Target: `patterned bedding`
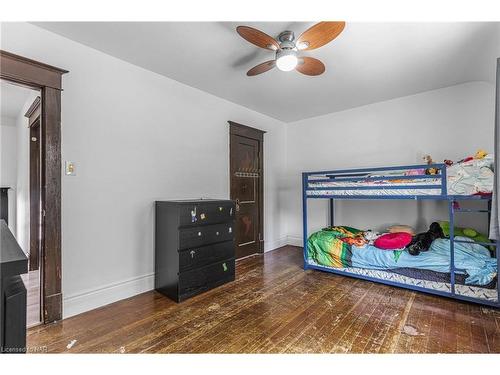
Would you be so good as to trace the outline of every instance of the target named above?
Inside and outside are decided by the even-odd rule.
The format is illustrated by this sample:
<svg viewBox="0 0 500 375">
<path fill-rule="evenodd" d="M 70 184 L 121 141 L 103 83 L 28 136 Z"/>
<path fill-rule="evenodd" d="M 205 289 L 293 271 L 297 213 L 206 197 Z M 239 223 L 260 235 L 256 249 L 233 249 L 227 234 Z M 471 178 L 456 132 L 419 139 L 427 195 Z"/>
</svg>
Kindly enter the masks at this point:
<svg viewBox="0 0 500 375">
<path fill-rule="evenodd" d="M 430 189 L 425 186 L 440 185 L 441 181 L 440 178 L 418 179 L 410 179 L 407 177 L 403 180 L 387 180 L 365 181 L 348 182 L 344 181 L 340 178 L 336 181 L 310 181 L 308 188 L 324 188 L 333 187 L 337 188 L 348 187 L 377 187 L 377 189 L 351 190 L 344 190 L 340 189 L 330 190 L 310 190 L 306 193 L 311 196 L 318 195 L 342 195 L 346 196 L 367 195 L 381 196 L 400 195 L 441 195 L 441 189 L 437 188 Z M 448 195 L 463 195 L 488 194 L 493 191 L 494 174 L 492 169 L 493 163 L 493 155 L 488 155 L 482 159 L 475 159 L 465 162 L 456 164 L 447 168 L 447 191 Z M 375 174 L 371 174 L 364 176 L 367 177 L 407 176 L 408 171 L 402 170 L 383 175 Z M 397 188 L 393 187 L 413 185 L 412 189 Z"/>
</svg>

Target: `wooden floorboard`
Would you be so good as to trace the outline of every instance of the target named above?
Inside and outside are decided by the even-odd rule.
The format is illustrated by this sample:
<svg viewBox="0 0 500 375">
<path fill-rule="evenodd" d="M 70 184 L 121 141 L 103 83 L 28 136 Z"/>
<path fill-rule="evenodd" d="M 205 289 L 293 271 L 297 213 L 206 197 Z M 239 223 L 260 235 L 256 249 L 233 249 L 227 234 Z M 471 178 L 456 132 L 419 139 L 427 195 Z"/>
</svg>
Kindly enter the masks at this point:
<svg viewBox="0 0 500 375">
<path fill-rule="evenodd" d="M 241 260 L 237 264 L 235 281 L 178 304 L 154 291 L 145 293 L 53 324 L 28 329 L 28 350 L 35 351 L 82 353 L 490 353 L 500 353 L 500 310 L 337 275 L 312 270 L 302 271 L 302 253 L 299 247 L 286 246 L 265 254 Z"/>
</svg>

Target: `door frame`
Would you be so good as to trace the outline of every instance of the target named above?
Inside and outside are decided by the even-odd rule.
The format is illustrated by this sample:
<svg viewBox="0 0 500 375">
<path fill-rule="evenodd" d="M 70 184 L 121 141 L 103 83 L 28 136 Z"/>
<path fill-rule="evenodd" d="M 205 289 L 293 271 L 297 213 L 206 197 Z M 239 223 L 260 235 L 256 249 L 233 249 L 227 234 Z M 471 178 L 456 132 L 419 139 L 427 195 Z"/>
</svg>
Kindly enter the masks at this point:
<svg viewBox="0 0 500 375">
<path fill-rule="evenodd" d="M 15 84 L 40 90 L 41 96 L 41 126 L 41 138 L 40 142 L 41 154 L 41 199 L 42 215 L 41 230 L 42 234 L 40 259 L 41 289 L 42 320 L 44 324 L 62 319 L 62 291 L 61 284 L 62 274 L 61 251 L 61 176 L 62 172 L 61 153 L 61 105 L 62 75 L 69 72 L 68 71 L 11 53 L 0 49 L 0 78 Z"/>
<path fill-rule="evenodd" d="M 30 140 L 29 145 L 29 180 L 30 232 L 29 271 L 34 271 L 40 269 L 41 240 L 40 236 L 41 210 L 41 169 L 35 169 L 34 163 L 37 162 L 39 168 L 41 162 L 40 143 L 38 145 L 38 157 L 35 158 L 33 146 L 33 132 L 36 132 L 37 141 L 40 142 L 41 137 L 41 116 L 40 105 L 41 99 L 38 95 L 27 111 L 24 116 L 28 119 L 29 135 Z M 35 185 L 33 179 L 34 171 L 38 171 L 38 175 L 36 187 L 37 197 L 34 196 Z M 38 207 L 36 210 L 33 208 Z M 36 228 L 34 225 L 36 222 Z M 34 252 L 34 246 L 36 249 Z"/>
<path fill-rule="evenodd" d="M 259 207 L 258 211 L 259 221 L 259 234 L 260 232 L 259 240 L 258 253 L 264 253 L 264 217 L 263 213 L 264 201 L 264 165 L 263 158 L 264 160 L 263 145 L 265 131 L 248 126 L 237 123 L 233 121 L 228 121 L 229 125 L 229 174 L 230 172 L 229 181 L 229 190 L 231 195 L 231 165 L 232 161 L 231 154 L 231 135 L 236 135 L 252 139 L 259 141 L 259 168 L 260 172 L 259 185 Z"/>
</svg>

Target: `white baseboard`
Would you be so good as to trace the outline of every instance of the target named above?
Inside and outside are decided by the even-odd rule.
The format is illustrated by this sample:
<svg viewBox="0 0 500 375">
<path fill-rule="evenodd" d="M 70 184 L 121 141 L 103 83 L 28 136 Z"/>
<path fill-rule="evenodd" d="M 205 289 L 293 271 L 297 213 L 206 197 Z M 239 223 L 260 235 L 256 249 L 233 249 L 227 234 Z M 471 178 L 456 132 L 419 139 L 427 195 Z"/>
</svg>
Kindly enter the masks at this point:
<svg viewBox="0 0 500 375">
<path fill-rule="evenodd" d="M 303 247 L 303 239 L 301 236 L 297 235 L 288 235 L 282 237 L 277 240 L 268 242 L 265 243 L 265 252 L 273 250 L 283 246 L 290 245 Z"/>
<path fill-rule="evenodd" d="M 265 241 L 264 246 L 264 252 L 267 252 L 278 248 L 283 246 L 287 245 L 287 238 L 288 237 L 284 236 L 274 241 Z"/>
<path fill-rule="evenodd" d="M 303 245 L 303 240 L 302 236 L 294 235 L 288 235 L 286 241 L 288 245 L 298 246 L 302 247 Z"/>
<path fill-rule="evenodd" d="M 107 305 L 111 303 L 143 293 L 154 289 L 154 274 L 148 274 L 108 285 L 92 290 L 81 293 L 73 296 L 63 297 L 63 318 L 65 319 L 75 315 Z"/>
</svg>

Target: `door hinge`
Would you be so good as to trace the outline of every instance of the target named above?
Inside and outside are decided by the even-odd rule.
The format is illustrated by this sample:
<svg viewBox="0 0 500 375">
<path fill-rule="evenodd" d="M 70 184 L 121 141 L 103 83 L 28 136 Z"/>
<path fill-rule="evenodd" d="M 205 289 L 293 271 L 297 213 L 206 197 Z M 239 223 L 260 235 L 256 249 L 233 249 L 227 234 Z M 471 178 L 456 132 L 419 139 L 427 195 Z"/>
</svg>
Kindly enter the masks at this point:
<svg viewBox="0 0 500 375">
<path fill-rule="evenodd" d="M 44 208 L 42 211 L 42 216 L 45 217 L 46 216 L 46 212 Z"/>
</svg>

